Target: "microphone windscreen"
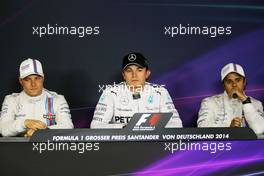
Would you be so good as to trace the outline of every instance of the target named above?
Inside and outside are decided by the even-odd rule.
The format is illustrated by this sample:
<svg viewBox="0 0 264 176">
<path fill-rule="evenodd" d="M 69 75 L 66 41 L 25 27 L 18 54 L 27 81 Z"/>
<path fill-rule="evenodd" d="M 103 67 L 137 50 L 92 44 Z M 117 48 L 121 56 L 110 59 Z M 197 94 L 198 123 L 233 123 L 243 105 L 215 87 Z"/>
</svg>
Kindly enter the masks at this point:
<svg viewBox="0 0 264 176">
<path fill-rule="evenodd" d="M 232 96 L 232 98 L 236 99 L 237 97 L 238 99 L 238 95 L 235 93 L 233 93 Z"/>
<path fill-rule="evenodd" d="M 136 93 L 132 95 L 134 100 L 136 99 L 140 99 L 141 98 L 140 93 Z"/>
</svg>

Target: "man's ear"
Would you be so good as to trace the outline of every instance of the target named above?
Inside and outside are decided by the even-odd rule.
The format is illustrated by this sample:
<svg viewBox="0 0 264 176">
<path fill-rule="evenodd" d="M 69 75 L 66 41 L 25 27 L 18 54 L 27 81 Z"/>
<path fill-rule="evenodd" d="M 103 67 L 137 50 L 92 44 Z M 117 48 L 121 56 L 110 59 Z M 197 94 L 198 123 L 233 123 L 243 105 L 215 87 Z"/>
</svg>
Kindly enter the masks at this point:
<svg viewBox="0 0 264 176">
<path fill-rule="evenodd" d="M 224 82 L 224 79 L 221 83 L 224 90 L 226 90 Z"/>
<path fill-rule="evenodd" d="M 223 88 L 225 88 L 224 81 L 221 82 Z"/>
<path fill-rule="evenodd" d="M 245 77 L 244 80 L 244 89 L 245 89 L 247 82 Z"/>
<path fill-rule="evenodd" d="M 22 80 L 19 76 L 18 79 L 18 80 L 21 86 L 22 86 Z"/>
<path fill-rule="evenodd" d="M 124 81 L 125 79 L 124 70 L 123 72 L 122 70 L 122 74 Z"/>
<path fill-rule="evenodd" d="M 150 70 L 147 70 L 146 78 L 147 80 L 150 76 L 151 72 Z"/>
</svg>

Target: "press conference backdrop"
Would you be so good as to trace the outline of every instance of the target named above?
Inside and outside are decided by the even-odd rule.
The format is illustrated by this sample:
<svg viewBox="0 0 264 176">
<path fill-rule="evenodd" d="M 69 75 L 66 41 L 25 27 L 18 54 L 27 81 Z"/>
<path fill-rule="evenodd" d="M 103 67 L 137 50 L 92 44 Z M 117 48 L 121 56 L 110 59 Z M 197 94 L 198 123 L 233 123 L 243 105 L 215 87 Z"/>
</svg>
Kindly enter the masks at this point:
<svg viewBox="0 0 264 176">
<path fill-rule="evenodd" d="M 2 103 L 5 95 L 21 91 L 17 80 L 19 64 L 23 59 L 30 58 L 39 59 L 43 64 L 45 75 L 45 88 L 64 94 L 70 106 L 75 127 L 89 127 L 95 106 L 101 94 L 100 87 L 122 81 L 121 72 L 121 62 L 124 55 L 132 51 L 142 52 L 149 59 L 152 72 L 149 82 L 164 84 L 170 93 L 183 121 L 185 127 L 196 126 L 197 114 L 202 98 L 222 92 L 222 86 L 220 80 L 220 69 L 229 62 L 239 63 L 244 67 L 248 83 L 247 88 L 247 94 L 263 101 L 264 69 L 263 59 L 264 29 L 264 7 L 262 1 L 198 1 L 152 0 L 108 0 L 88 1 L 80 0 L 72 1 L 68 0 L 60 1 L 19 0 L 21 1 L 1 1 L 0 29 L 1 47 L 0 57 L 2 62 L 0 71 L 1 75 L 0 99 Z"/>
<path fill-rule="evenodd" d="M 43 64 L 45 75 L 45 87 L 64 95 L 69 103 L 75 127 L 80 128 L 89 127 L 93 114 L 95 106 L 101 94 L 100 90 L 105 85 L 121 82 L 121 65 L 122 57 L 129 52 L 136 51 L 143 53 L 149 60 L 152 73 L 149 82 L 164 84 L 169 91 L 185 127 L 195 127 L 201 100 L 206 97 L 223 91 L 220 79 L 220 70 L 227 63 L 234 62 L 242 65 L 246 73 L 247 82 L 246 93 L 264 102 L 264 70 L 263 57 L 264 35 L 264 5 L 262 1 L 229 1 L 151 0 L 99 0 L 95 1 L 75 0 L 42 1 L 38 0 L 3 0 L 0 4 L 0 48 L 1 70 L 0 102 L 2 102 L 5 95 L 21 91 L 17 78 L 19 65 L 21 61 L 27 58 L 39 59 Z M 143 163 L 135 161 L 132 169 L 125 170 L 116 166 L 114 172 L 101 171 L 107 173 L 124 173 L 136 171 L 141 169 L 145 172 L 158 170 L 162 173 L 169 175 L 190 170 L 195 163 L 196 169 L 191 173 L 203 175 L 210 174 L 205 172 L 199 172 L 207 166 L 217 170 L 209 170 L 210 173 L 229 174 L 237 168 L 248 173 L 260 173 L 263 165 L 262 145 L 263 141 L 257 141 L 245 142 L 233 142 L 233 152 L 214 155 L 201 152 L 186 152 L 169 156 L 159 161 L 164 155 L 158 155 L 156 151 L 152 152 L 148 145 L 142 150 L 129 154 L 135 158 L 145 151 L 148 155 Z M 4 160 L 7 166 L 17 162 L 17 166 L 25 162 L 24 158 L 33 151 L 28 148 L 20 148 L 15 145 L 2 143 L 1 145 Z M 112 145 L 107 145 L 99 156 L 107 156 L 108 160 L 117 157 L 112 155 Z M 54 152 L 50 156 L 66 159 L 65 162 L 72 159 L 72 154 L 66 152 L 58 153 Z M 125 156 L 129 152 L 123 147 L 132 143 L 117 145 L 113 153 L 121 152 L 121 156 Z M 76 173 L 89 157 L 80 156 L 81 165 L 72 164 L 73 170 L 67 173 Z M 102 162 L 96 153 L 92 153 L 98 165 L 91 167 L 90 163 L 86 164 L 96 172 Z M 9 152 L 13 153 L 16 159 L 5 160 L 10 157 Z M 31 157 L 39 160 L 41 156 L 33 153 Z M 176 162 L 177 167 L 166 172 L 162 169 L 173 168 Z M 22 166 L 13 172 L 26 169 Z M 213 165 L 208 165 L 207 161 L 214 161 Z M 44 156 L 41 161 L 48 161 Z M 187 160 L 193 156 L 197 159 Z M 16 156 L 21 156 L 19 161 Z M 28 146 L 24 143 L 19 145 Z"/>
</svg>

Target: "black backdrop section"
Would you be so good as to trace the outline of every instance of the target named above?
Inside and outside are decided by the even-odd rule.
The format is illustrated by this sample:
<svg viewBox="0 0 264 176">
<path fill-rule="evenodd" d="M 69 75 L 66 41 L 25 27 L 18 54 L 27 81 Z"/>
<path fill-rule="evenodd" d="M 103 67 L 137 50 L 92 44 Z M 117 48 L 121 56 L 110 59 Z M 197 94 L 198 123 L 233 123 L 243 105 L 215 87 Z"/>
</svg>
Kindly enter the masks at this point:
<svg viewBox="0 0 264 176">
<path fill-rule="evenodd" d="M 38 151 L 33 151 L 34 146 L 33 143 L 1 143 L 0 150 L 1 156 L 6 159 L 4 162 L 0 162 L 2 167 L 1 173 L 5 175 L 18 175 L 22 173 L 28 175 L 62 175 L 66 176 L 71 175 L 105 175 L 111 175 L 120 174 L 131 175 L 129 173 L 137 171 L 142 168 L 149 165 L 158 160 L 168 155 L 168 152 L 163 152 L 164 144 L 162 143 L 157 143 L 149 147 L 151 143 L 137 142 L 130 142 L 126 143 L 91 143 L 91 146 L 99 146 L 99 150 L 95 151 L 83 151 L 83 149 L 74 151 L 51 151 L 39 153 Z M 78 149 L 84 146 L 90 146 L 85 143 L 81 146 L 78 142 Z"/>
<path fill-rule="evenodd" d="M 83 148 L 84 144 L 77 143 L 75 149 L 65 149 L 60 151 L 55 149 L 51 150 L 45 150 L 43 149 L 41 153 L 35 149 L 33 143 L 24 143 L 26 142 L 16 143 L 13 142 L 9 143 L 1 143 L 0 148 L 1 157 L 5 159 L 0 161 L 1 167 L 1 173 L 4 175 L 19 175 L 23 174 L 30 175 L 61 175 L 65 176 L 72 175 L 91 175 L 95 176 L 112 175 L 149 175 L 184 175 L 192 173 L 199 175 L 230 175 L 258 174 L 263 173 L 263 161 L 260 156 L 258 161 L 251 158 L 252 156 L 241 158 L 241 164 L 235 160 L 240 159 L 239 155 L 232 155 L 232 153 L 222 151 L 218 154 L 208 154 L 207 152 L 201 153 L 198 151 L 184 157 L 179 158 L 183 153 L 187 153 L 192 151 L 175 151 L 173 155 L 169 151 L 164 151 L 166 144 L 161 142 L 116 142 L 114 143 L 102 142 L 98 144 L 93 143 L 92 146 L 99 146 L 99 150 L 92 150 L 88 151 Z M 250 146 L 255 142 L 244 141 L 240 141 L 239 145 L 248 145 L 249 150 L 255 148 Z M 230 155 L 228 159 L 221 161 L 222 155 Z M 136 174 L 136 172 L 148 171 L 147 174 Z M 253 151 L 247 151 L 242 147 L 242 154 Z M 241 146 L 236 146 L 234 150 L 241 150 Z M 253 161 L 246 163 L 242 162 L 248 159 Z M 53 144 L 48 147 L 48 142 L 45 147 L 51 149 Z M 254 141 L 257 143 L 262 144 L 262 141 Z M 44 143 L 39 143 L 38 148 Z M 232 156 L 238 156 L 238 158 L 232 158 Z M 70 146 L 75 146 L 71 142 Z M 256 155 L 259 153 L 253 153 Z M 148 170 L 147 168 L 153 168 Z"/>
<path fill-rule="evenodd" d="M 20 88 L 17 81 L 19 63 L 24 59 L 31 58 L 39 59 L 43 64 L 45 75 L 45 88 L 64 94 L 72 110 L 73 120 L 80 127 L 88 127 L 95 106 L 100 95 L 98 86 L 121 81 L 121 58 L 130 51 L 139 51 L 148 57 L 151 63 L 152 74 L 151 81 L 168 72 L 181 67 L 185 64 L 215 48 L 222 46 L 226 43 L 244 34 L 252 32 L 263 26 L 263 11 L 257 7 L 263 4 L 262 1 L 213 1 L 186 1 L 158 0 L 154 1 L 146 0 L 141 1 L 119 0 L 101 0 L 95 1 L 75 0 L 45 1 L 35 0 L 7 1 L 1 1 L 0 14 L 0 55 L 2 67 L 0 71 L 2 81 L 0 89 L 0 102 L 2 102 L 5 95 L 15 92 L 19 92 Z M 164 26 L 178 25 L 180 24 L 198 26 L 232 26 L 232 34 L 215 37 L 205 36 L 180 36 L 172 39 L 164 34 Z M 34 28 L 47 26 L 57 27 L 61 26 L 76 27 L 92 27 L 91 34 L 83 37 L 79 35 L 41 35 L 34 34 Z M 246 7 L 250 5 L 256 8 L 252 9 L 240 10 L 242 5 Z M 230 5 L 230 8 L 221 8 L 222 5 Z M 234 3 L 237 8 L 231 7 Z"/>
</svg>

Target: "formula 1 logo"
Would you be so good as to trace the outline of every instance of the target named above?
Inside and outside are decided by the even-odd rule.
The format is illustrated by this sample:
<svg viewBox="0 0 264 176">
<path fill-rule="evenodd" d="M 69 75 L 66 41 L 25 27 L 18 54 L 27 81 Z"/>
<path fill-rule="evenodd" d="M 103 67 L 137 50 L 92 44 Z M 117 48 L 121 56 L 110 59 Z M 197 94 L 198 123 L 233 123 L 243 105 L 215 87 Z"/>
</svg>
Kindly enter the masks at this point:
<svg viewBox="0 0 264 176">
<path fill-rule="evenodd" d="M 138 121 L 132 130 L 135 131 L 150 131 L 155 130 L 156 127 L 160 119 L 161 115 L 162 114 L 143 114 L 139 119 Z"/>
</svg>

